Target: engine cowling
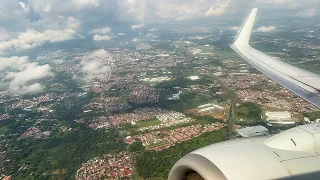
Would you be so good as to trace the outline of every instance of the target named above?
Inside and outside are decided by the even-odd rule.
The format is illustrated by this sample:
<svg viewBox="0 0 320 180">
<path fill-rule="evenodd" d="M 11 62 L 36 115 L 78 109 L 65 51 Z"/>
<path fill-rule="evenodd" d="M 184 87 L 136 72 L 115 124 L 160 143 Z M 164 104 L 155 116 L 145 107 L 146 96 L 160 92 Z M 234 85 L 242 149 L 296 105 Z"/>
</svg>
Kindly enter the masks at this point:
<svg viewBox="0 0 320 180">
<path fill-rule="evenodd" d="M 320 179 L 320 165 L 319 145 L 320 139 L 316 138 L 320 136 L 319 124 L 311 124 L 290 129 L 272 137 L 268 138 L 242 139 L 227 141 L 211 145 L 197 150 L 188 154 L 179 160 L 173 167 L 167 179 L 171 180 L 207 179 L 208 180 L 233 179 L 237 180 L 242 179 L 248 180 L 265 179 Z"/>
</svg>

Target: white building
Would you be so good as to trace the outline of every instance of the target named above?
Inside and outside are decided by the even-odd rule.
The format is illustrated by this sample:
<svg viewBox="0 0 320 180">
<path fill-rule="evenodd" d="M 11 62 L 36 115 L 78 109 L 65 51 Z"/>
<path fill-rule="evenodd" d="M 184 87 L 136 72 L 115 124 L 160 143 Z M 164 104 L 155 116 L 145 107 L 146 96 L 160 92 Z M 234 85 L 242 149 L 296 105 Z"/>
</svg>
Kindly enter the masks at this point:
<svg viewBox="0 0 320 180">
<path fill-rule="evenodd" d="M 220 106 L 214 104 L 208 103 L 210 104 L 205 104 L 197 107 L 201 110 L 198 111 L 198 113 L 211 111 L 216 110 L 223 110 L 224 108 Z"/>
<path fill-rule="evenodd" d="M 287 111 L 279 111 L 275 112 L 268 112 L 264 113 L 266 114 L 266 118 L 268 122 L 270 120 L 281 121 L 288 121 L 292 120 L 291 113 Z"/>
<path fill-rule="evenodd" d="M 200 79 L 199 76 L 189 76 L 189 79 L 192 80 L 199 80 Z"/>
<path fill-rule="evenodd" d="M 294 126 L 295 124 L 295 123 L 292 119 L 291 113 L 287 111 L 279 111 L 275 112 L 266 112 L 266 120 L 268 121 L 268 125 L 273 126 Z"/>
</svg>

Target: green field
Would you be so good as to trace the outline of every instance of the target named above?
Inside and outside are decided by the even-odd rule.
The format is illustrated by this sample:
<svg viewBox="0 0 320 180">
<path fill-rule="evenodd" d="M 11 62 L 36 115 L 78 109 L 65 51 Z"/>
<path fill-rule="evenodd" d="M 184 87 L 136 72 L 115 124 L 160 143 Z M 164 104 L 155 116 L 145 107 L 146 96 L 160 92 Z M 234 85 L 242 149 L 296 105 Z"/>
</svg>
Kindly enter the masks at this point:
<svg viewBox="0 0 320 180">
<path fill-rule="evenodd" d="M 155 117 L 147 120 L 137 122 L 137 124 L 133 127 L 135 127 L 139 128 L 152 126 L 157 125 L 161 123 L 161 121 L 159 120 Z"/>
</svg>

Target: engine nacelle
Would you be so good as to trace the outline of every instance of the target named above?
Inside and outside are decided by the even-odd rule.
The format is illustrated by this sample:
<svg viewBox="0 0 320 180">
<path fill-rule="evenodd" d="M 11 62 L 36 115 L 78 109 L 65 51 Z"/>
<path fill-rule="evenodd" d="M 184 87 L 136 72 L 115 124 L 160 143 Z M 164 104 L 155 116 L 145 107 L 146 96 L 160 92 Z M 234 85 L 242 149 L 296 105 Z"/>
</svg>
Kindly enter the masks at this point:
<svg viewBox="0 0 320 180">
<path fill-rule="evenodd" d="M 290 180 L 305 179 L 320 179 L 320 124 L 311 124 L 293 128 L 276 135 L 269 138 L 265 138 L 243 139 L 227 141 L 207 146 L 188 154 L 179 160 L 173 167 L 168 178 L 170 180 L 179 180 L 204 179 L 209 180 L 232 179 L 236 180 L 243 179 L 247 180 L 268 179 L 286 179 Z"/>
</svg>

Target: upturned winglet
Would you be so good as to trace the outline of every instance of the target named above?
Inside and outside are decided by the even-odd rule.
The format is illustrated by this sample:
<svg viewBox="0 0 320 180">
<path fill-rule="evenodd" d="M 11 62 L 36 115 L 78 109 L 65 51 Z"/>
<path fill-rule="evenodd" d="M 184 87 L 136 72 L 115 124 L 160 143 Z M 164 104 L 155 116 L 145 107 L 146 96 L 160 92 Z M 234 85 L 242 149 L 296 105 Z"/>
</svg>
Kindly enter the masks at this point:
<svg viewBox="0 0 320 180">
<path fill-rule="evenodd" d="M 252 31 L 256 16 L 258 10 L 259 9 L 255 8 L 251 10 L 251 12 L 240 29 L 233 43 L 233 44 L 242 45 L 249 45 L 249 42 Z"/>
</svg>

